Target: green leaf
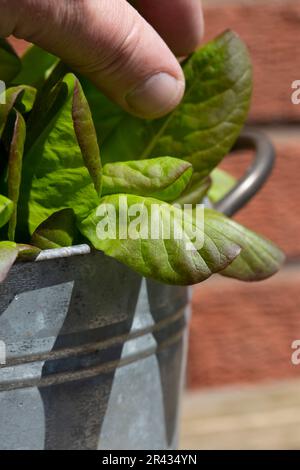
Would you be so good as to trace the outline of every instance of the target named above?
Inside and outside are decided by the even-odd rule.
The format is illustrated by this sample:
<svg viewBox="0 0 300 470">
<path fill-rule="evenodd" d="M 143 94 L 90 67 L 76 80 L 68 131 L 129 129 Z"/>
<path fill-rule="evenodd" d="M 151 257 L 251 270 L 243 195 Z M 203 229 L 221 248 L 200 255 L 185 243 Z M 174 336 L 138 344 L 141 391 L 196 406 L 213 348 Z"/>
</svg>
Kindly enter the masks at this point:
<svg viewBox="0 0 300 470">
<path fill-rule="evenodd" d="M 14 205 L 12 201 L 6 197 L 2 195 L 0 195 L 0 227 L 2 227 L 7 224 L 9 220 L 12 215 L 14 209 Z"/>
<path fill-rule="evenodd" d="M 0 105 L 0 137 L 2 136 L 9 114 L 14 106 L 22 114 L 29 112 L 32 108 L 36 95 L 36 91 L 34 88 L 26 86 L 18 86 L 7 89 L 6 94 L 6 104 Z"/>
<path fill-rule="evenodd" d="M 81 86 L 78 80 L 75 81 L 73 100 L 72 115 L 77 140 L 80 147 L 85 164 L 88 169 L 98 195 L 101 196 L 102 174 L 102 168 L 99 148 L 95 129 L 90 109 Z"/>
<path fill-rule="evenodd" d="M 15 112 L 15 121 L 12 139 L 9 151 L 8 168 L 8 176 L 7 180 L 8 190 L 8 197 L 13 201 L 14 207 L 9 223 L 8 234 L 9 240 L 13 241 L 15 237 L 15 233 L 17 222 L 17 207 L 19 199 L 22 173 L 22 164 L 25 140 L 26 136 L 26 125 L 22 116 L 19 112 Z"/>
<path fill-rule="evenodd" d="M 25 52 L 21 59 L 22 68 L 20 72 L 14 79 L 14 84 L 31 85 L 38 89 L 41 88 L 53 67 L 55 66 L 58 61 L 58 58 L 38 47 L 34 45 L 29 48 Z"/>
<path fill-rule="evenodd" d="M 3 282 L 7 276 L 18 255 L 18 249 L 16 244 L 12 242 L 5 241 L 1 241 L 0 244 L 0 282 Z"/>
<path fill-rule="evenodd" d="M 133 119 L 122 108 L 113 102 L 99 91 L 89 80 L 82 76 L 80 76 L 80 82 L 90 107 L 94 123 L 98 138 L 102 143 L 106 141 L 113 130 L 117 128 L 121 123 L 121 121 L 127 118 Z M 105 159 L 108 161 L 115 161 L 124 160 L 122 153 L 119 155 L 114 155 L 114 157 Z M 137 156 L 130 153 L 130 158 L 127 160 L 135 159 Z M 125 143 L 131 145 L 127 136 Z M 144 121 L 137 120 L 138 126 Z"/>
<path fill-rule="evenodd" d="M 49 100 L 45 99 L 45 121 L 47 125 L 30 146 L 26 150 L 23 162 L 22 182 L 21 189 L 22 197 L 19 202 L 18 234 L 20 239 L 27 240 L 41 223 L 47 219 L 54 213 L 67 208 L 73 209 L 78 220 L 84 219 L 99 202 L 99 193 L 95 190 L 96 182 L 100 182 L 100 176 L 96 175 L 101 165 L 95 162 L 100 159 L 96 138 L 87 108 L 84 104 L 84 98 L 81 93 L 78 81 L 74 75 L 68 74 L 57 86 L 54 92 L 55 97 L 49 110 L 48 106 Z M 50 116 L 47 121 L 47 112 Z"/>
<path fill-rule="evenodd" d="M 220 169 L 216 168 L 211 174 L 210 176 L 212 180 L 212 184 L 209 190 L 208 195 L 209 199 L 214 203 L 216 203 L 221 200 L 224 196 L 230 192 L 236 184 L 237 180 L 232 176 L 228 173 Z"/>
<path fill-rule="evenodd" d="M 24 90 L 23 91 L 15 102 L 14 106 L 21 114 L 25 114 L 30 112 L 32 110 L 35 100 L 37 94 L 37 90 L 35 88 L 28 86 L 27 86 L 20 87 Z"/>
<path fill-rule="evenodd" d="M 98 135 L 102 142 L 101 153 L 103 162 L 127 161 L 170 155 L 174 157 L 183 158 L 192 163 L 195 169 L 204 179 L 229 151 L 237 138 L 246 118 L 249 107 L 252 87 L 252 71 L 248 52 L 243 42 L 232 32 L 228 31 L 223 34 L 194 53 L 184 66 L 184 71 L 186 78 L 186 93 L 182 102 L 174 112 L 159 120 L 147 121 L 130 116 L 115 105 L 109 104 L 105 98 L 90 85 L 84 85 L 92 110 Z"/>
<path fill-rule="evenodd" d="M 194 173 L 191 180 L 189 185 L 179 198 L 175 202 L 180 205 L 189 204 L 193 204 L 193 205 L 202 203 L 204 198 L 206 195 L 211 185 L 211 181 L 210 177 L 203 179 L 201 174 L 197 173 Z"/>
<path fill-rule="evenodd" d="M 233 261 L 234 262 L 221 273 L 225 276 L 235 278 L 244 281 L 258 281 L 263 280 L 273 275 L 280 269 L 285 257 L 281 250 L 268 240 L 262 237 L 228 218 L 223 215 L 211 210 L 208 210 L 211 226 L 227 233 L 231 240 L 242 248 L 240 255 Z"/>
<path fill-rule="evenodd" d="M 40 90 L 39 89 L 31 112 L 28 119 L 27 124 L 28 129 L 26 143 L 26 150 L 30 149 L 43 132 L 44 130 L 55 117 L 59 111 L 61 106 L 62 94 L 60 85 L 63 79 L 68 74 L 68 68 L 60 61 L 54 68 Z"/>
<path fill-rule="evenodd" d="M 161 282 L 186 285 L 198 283 L 206 279 L 213 273 L 224 269 L 240 253 L 240 247 L 230 240 L 220 231 L 205 224 L 205 232 L 203 232 L 203 224 L 193 216 L 191 212 L 186 214 L 185 225 L 183 221 L 183 213 L 181 209 L 154 199 L 131 195 L 115 195 L 102 198 L 100 206 L 91 213 L 89 217 L 80 224 L 80 230 L 88 238 L 95 248 L 122 262 L 142 275 L 153 278 Z M 157 232 L 157 239 L 152 235 L 150 215 L 155 205 L 157 209 L 157 218 L 153 226 L 157 230 L 162 227 L 161 233 Z M 197 250 L 186 249 L 194 241 L 194 230 L 197 235 L 197 239 L 205 243 Z M 183 237 L 174 237 L 174 227 L 183 231 Z M 137 208 L 140 215 L 133 220 L 129 213 L 131 211 L 135 212 Z M 170 220 L 171 225 L 169 240 L 165 231 Z M 114 234 L 114 207 L 116 211 L 117 228 Z M 124 220 L 124 201 L 129 210 Z M 99 223 L 105 227 L 103 236 L 99 231 Z M 128 233 L 132 234 L 135 229 L 135 234 L 128 238 Z"/>
<path fill-rule="evenodd" d="M 17 244 L 18 254 L 18 261 L 34 261 L 35 259 L 41 251 L 39 248 L 31 245 L 25 244 Z"/>
<path fill-rule="evenodd" d="M 11 81 L 19 72 L 21 68 L 21 62 L 18 56 L 8 42 L 4 39 L 0 38 L 0 80 L 4 81 L 8 85 Z"/>
<path fill-rule="evenodd" d="M 0 283 L 5 280 L 11 268 L 15 262 L 17 258 L 21 261 L 33 261 L 40 252 L 38 248 L 28 245 L 22 244 L 17 244 L 13 242 L 7 241 L 0 241 Z"/>
<path fill-rule="evenodd" d="M 56 213 L 51 216 L 38 227 L 32 236 L 31 243 L 35 246 L 41 249 L 48 249 L 64 247 L 68 247 L 74 245 L 78 234 L 74 212 L 70 209 L 65 209 Z"/>
<path fill-rule="evenodd" d="M 193 172 L 192 167 L 189 163 L 181 160 L 169 157 L 155 158 L 157 159 L 115 163 L 108 163 L 103 168 L 103 183 L 102 194 L 105 195 L 120 193 L 126 193 L 151 197 L 164 201 L 174 201 L 183 192 L 190 180 Z"/>
</svg>

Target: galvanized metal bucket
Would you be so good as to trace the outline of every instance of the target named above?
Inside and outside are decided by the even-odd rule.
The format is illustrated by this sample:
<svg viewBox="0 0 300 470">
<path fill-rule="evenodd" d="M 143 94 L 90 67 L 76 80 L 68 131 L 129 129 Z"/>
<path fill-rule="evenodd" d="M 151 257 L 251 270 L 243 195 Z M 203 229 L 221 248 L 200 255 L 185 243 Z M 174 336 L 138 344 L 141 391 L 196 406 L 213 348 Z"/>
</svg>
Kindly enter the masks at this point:
<svg viewBox="0 0 300 470">
<path fill-rule="evenodd" d="M 98 252 L 90 252 L 89 246 L 82 246 L 43 252 L 36 262 L 16 264 L 7 279 L 0 287 L 0 339 L 6 350 L 5 364 L 0 365 L 0 450 L 43 449 L 92 449 L 173 449 L 177 447 L 179 406 L 185 376 L 189 312 L 190 313 L 188 288 L 168 286 L 144 279 L 126 267 Z M 232 213 L 242 206 L 260 187 L 270 171 L 273 159 L 272 147 L 264 138 L 248 133 L 243 142 L 248 146 L 251 142 L 257 148 L 256 162 L 243 180 L 220 204 L 225 213 Z"/>
</svg>

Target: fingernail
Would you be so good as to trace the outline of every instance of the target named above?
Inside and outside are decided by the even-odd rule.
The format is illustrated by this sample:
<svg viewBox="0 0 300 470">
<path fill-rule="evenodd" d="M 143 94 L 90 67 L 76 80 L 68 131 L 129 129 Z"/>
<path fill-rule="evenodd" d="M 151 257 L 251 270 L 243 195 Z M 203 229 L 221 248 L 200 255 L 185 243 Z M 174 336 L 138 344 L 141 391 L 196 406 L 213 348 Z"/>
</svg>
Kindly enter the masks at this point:
<svg viewBox="0 0 300 470">
<path fill-rule="evenodd" d="M 137 87 L 126 96 L 126 100 L 129 107 L 134 113 L 140 116 L 148 118 L 156 118 L 168 113 L 179 103 L 182 98 L 184 93 L 185 85 L 183 80 L 178 80 L 166 73 L 161 72 L 148 78 L 146 81 Z"/>
</svg>

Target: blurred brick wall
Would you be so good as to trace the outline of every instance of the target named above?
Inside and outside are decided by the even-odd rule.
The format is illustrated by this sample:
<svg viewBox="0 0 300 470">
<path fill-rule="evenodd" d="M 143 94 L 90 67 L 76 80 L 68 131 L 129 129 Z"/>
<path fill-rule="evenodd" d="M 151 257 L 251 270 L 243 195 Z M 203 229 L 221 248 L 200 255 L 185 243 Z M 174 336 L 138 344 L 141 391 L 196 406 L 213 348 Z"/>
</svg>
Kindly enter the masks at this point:
<svg viewBox="0 0 300 470">
<path fill-rule="evenodd" d="M 280 122 L 293 121 L 298 122 L 300 118 L 300 106 L 294 106 L 291 102 L 291 84 L 294 80 L 299 79 L 300 67 L 300 56 L 299 52 L 300 36 L 300 0 L 295 0 L 204 0 L 206 27 L 206 39 L 210 39 L 225 29 L 232 29 L 239 33 L 248 46 L 253 60 L 254 68 L 254 79 L 255 83 L 253 101 L 251 112 L 251 119 L 260 122 Z"/>
<path fill-rule="evenodd" d="M 206 21 L 206 39 L 212 37 L 226 28 L 231 28 L 238 32 L 247 43 L 254 63 L 254 94 L 249 122 L 268 132 L 274 143 L 277 151 L 277 165 L 270 180 L 256 198 L 236 216 L 237 220 L 271 238 L 279 244 L 288 255 L 289 263 L 277 276 L 265 282 L 250 285 L 218 277 L 194 289 L 193 313 L 190 343 L 188 382 L 191 387 L 203 387 L 262 381 L 300 376 L 300 368 L 291 364 L 291 343 L 296 339 L 300 339 L 300 266 L 297 261 L 300 257 L 300 107 L 291 103 L 291 83 L 300 78 L 300 2 L 293 0 L 204 0 Z M 222 166 L 237 176 L 241 174 L 249 162 L 250 156 L 229 158 Z"/>
<path fill-rule="evenodd" d="M 292 350 L 291 345 L 296 338 L 300 340 L 300 298 L 299 294 L 300 280 L 300 270 L 295 267 L 290 267 L 271 279 L 260 283 L 243 286 L 237 281 L 226 279 L 211 280 L 196 289 L 194 295 L 192 328 L 190 340 L 189 385 L 195 387 L 204 387 L 245 383 L 292 378 L 300 378 L 300 366 L 294 366 L 291 361 Z"/>
</svg>

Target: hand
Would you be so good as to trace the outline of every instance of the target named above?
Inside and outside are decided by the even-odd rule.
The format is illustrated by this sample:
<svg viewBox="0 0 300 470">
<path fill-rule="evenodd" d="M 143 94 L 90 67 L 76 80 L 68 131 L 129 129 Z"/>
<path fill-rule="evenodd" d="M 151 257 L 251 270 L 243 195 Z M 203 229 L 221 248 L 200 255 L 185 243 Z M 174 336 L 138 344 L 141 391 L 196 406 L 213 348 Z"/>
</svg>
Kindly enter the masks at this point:
<svg viewBox="0 0 300 470">
<path fill-rule="evenodd" d="M 58 56 L 73 69 L 89 77 L 102 91 L 128 111 L 141 117 L 154 118 L 161 116 L 172 110 L 180 101 L 184 92 L 184 75 L 175 56 L 183 56 L 192 52 L 200 42 L 203 31 L 203 20 L 200 0 L 134 0 L 135 9 L 125 0 L 0 0 L 0 38 L 12 35 L 32 42 Z"/>
</svg>

